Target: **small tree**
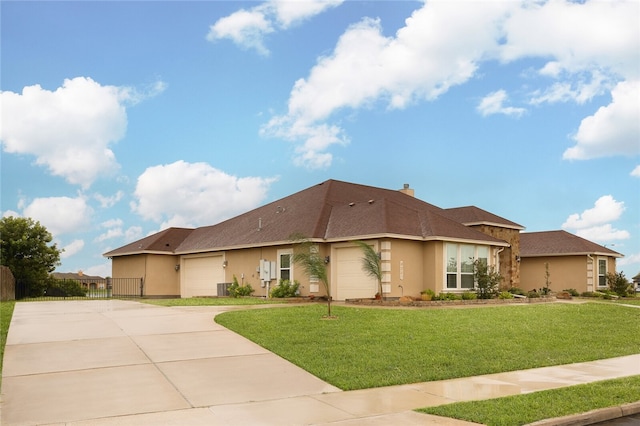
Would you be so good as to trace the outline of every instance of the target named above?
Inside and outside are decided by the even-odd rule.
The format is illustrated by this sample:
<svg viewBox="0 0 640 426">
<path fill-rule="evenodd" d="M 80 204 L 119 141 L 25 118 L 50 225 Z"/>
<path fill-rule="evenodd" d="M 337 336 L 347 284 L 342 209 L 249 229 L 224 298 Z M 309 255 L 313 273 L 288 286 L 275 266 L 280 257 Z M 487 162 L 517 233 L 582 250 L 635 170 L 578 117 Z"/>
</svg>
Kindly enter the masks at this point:
<svg viewBox="0 0 640 426">
<path fill-rule="evenodd" d="M 632 293 L 632 287 L 625 276 L 623 272 L 615 273 L 609 272 L 607 275 L 607 282 L 609 287 L 611 291 L 615 292 L 618 296 L 623 297 L 627 296 Z"/>
<path fill-rule="evenodd" d="M 376 279 L 378 284 L 378 292 L 381 298 L 383 297 L 382 282 L 382 276 L 381 259 L 378 253 L 373 248 L 371 245 L 363 241 L 354 241 L 362 250 L 364 255 L 362 259 L 362 270 L 371 277 Z"/>
<path fill-rule="evenodd" d="M 331 317 L 331 303 L 332 299 L 331 292 L 331 288 L 327 272 L 327 265 L 324 259 L 319 254 L 316 245 L 311 242 L 308 238 L 299 233 L 295 233 L 290 236 L 290 239 L 294 244 L 293 262 L 301 266 L 304 270 L 306 275 L 311 279 L 316 279 L 323 284 L 327 297 L 327 317 Z"/>
<path fill-rule="evenodd" d="M 493 266 L 488 266 L 487 262 L 477 258 L 474 262 L 474 276 L 476 287 L 476 294 L 479 299 L 490 299 L 497 296 L 500 283 L 503 278 L 495 269 Z"/>
</svg>

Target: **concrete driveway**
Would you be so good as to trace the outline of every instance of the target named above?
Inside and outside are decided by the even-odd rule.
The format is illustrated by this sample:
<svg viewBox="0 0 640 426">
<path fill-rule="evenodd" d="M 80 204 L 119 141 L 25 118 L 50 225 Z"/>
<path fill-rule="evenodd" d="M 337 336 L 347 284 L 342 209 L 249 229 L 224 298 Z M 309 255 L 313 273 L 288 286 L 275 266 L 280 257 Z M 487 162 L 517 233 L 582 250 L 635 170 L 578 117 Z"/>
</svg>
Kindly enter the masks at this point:
<svg viewBox="0 0 640 426">
<path fill-rule="evenodd" d="M 572 365 L 468 378 L 348 392 L 343 392 L 257 345 L 215 323 L 213 316 L 234 307 L 161 307 L 130 301 L 106 300 L 99 301 L 36 302 L 16 304 L 5 351 L 0 412 L 1 425 L 67 424 L 76 425 L 264 425 L 338 424 L 343 425 L 414 425 L 423 424 L 460 425 L 469 423 L 417 414 L 411 409 L 459 401 L 510 395 L 611 378 L 640 374 L 640 355 Z"/>
</svg>

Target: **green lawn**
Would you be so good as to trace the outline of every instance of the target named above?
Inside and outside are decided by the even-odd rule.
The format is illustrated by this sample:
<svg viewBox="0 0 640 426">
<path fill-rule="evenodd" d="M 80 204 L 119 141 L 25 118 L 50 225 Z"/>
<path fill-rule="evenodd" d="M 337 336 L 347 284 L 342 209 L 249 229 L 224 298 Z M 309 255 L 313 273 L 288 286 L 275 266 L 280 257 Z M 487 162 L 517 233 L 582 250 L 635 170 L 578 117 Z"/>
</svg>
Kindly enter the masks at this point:
<svg viewBox="0 0 640 426">
<path fill-rule="evenodd" d="M 277 304 L 288 302 L 284 299 L 269 299 L 249 297 L 235 298 L 223 297 L 225 298 L 187 298 L 165 299 L 139 299 L 136 301 L 162 306 L 212 306 L 235 305 Z"/>
<path fill-rule="evenodd" d="M 630 377 L 531 393 L 527 394 L 480 401 L 457 403 L 422 409 L 415 411 L 446 417 L 450 417 L 491 426 L 505 426 L 522 425 L 544 419 L 559 417 L 586 412 L 591 410 L 615 406 L 637 401 L 640 397 L 640 376 Z"/>
<path fill-rule="evenodd" d="M 640 322 L 640 309 L 605 303 L 544 304 L 491 307 L 468 309 L 373 309 L 333 306 L 333 313 L 338 316 L 337 320 L 322 319 L 327 306 L 321 305 L 229 312 L 216 316 L 216 322 L 241 334 L 328 382 L 344 390 L 350 390 L 463 377 L 601 359 L 637 353 L 640 346 L 640 333 L 632 333 Z"/>
<path fill-rule="evenodd" d="M 8 331 L 12 316 L 15 304 L 15 301 L 4 301 L 0 303 L 0 372 L 2 372 L 3 360 L 4 352 Z M 0 385 L 1 383 L 2 375 L 0 374 Z"/>
</svg>

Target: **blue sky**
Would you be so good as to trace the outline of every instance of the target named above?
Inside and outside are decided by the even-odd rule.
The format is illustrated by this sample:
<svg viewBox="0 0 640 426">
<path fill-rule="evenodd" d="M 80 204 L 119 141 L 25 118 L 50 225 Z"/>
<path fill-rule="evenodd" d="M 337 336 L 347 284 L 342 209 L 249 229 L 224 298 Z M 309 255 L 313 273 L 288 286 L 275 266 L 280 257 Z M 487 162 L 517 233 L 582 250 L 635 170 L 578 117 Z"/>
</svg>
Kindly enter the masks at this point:
<svg viewBox="0 0 640 426">
<path fill-rule="evenodd" d="M 1 2 L 1 70 L 2 214 L 35 218 L 49 229 L 63 253 L 60 271 L 110 276 L 110 262 L 101 254 L 169 226 L 193 227 L 213 224 L 331 178 L 396 190 L 408 182 L 421 199 L 444 208 L 474 205 L 526 226 L 527 231 L 564 229 L 625 254 L 617 266 L 630 278 L 640 271 L 640 5 L 639 1 L 415 1 L 330 1 L 249 2 L 227 1 Z"/>
</svg>

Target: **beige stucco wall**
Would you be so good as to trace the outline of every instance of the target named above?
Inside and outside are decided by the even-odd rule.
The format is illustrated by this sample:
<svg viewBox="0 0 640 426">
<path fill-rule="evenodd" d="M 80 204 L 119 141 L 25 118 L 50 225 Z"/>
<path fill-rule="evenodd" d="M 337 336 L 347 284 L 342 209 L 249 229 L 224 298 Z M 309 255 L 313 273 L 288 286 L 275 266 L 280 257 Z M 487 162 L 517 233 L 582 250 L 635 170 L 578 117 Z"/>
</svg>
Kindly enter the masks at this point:
<svg viewBox="0 0 640 426">
<path fill-rule="evenodd" d="M 593 287 L 588 289 L 588 257 L 585 255 L 576 255 L 574 256 L 556 256 L 523 258 L 520 265 L 521 283 L 521 288 L 526 291 L 530 291 L 534 289 L 538 290 L 544 286 L 545 282 L 545 263 L 549 263 L 549 271 L 551 284 L 549 286 L 552 291 L 557 292 L 568 289 L 576 289 L 579 293 L 598 290 L 598 279 L 597 262 L 598 256 L 593 256 Z M 616 263 L 615 258 L 607 257 L 607 272 L 615 272 Z"/>
<path fill-rule="evenodd" d="M 132 256 L 120 256 L 112 258 L 112 278 L 142 278 L 145 274 L 145 255 L 136 255 Z"/>
<path fill-rule="evenodd" d="M 391 292 L 384 295 L 392 297 L 411 296 L 419 297 L 421 289 L 424 289 L 424 274 L 425 266 L 423 252 L 425 243 L 417 241 L 391 240 L 391 282 L 390 288 Z"/>
<path fill-rule="evenodd" d="M 112 278 L 144 278 L 144 295 L 150 297 L 159 297 L 180 296 L 179 274 L 174 267 L 180 263 L 179 256 L 159 254 L 142 254 L 130 256 L 120 256 L 112 258 Z"/>
<path fill-rule="evenodd" d="M 145 291 L 145 295 L 149 297 L 168 296 L 173 296 L 178 297 L 180 294 L 180 273 L 176 269 L 176 265 L 180 264 L 179 256 L 155 255 L 147 255 L 146 261 Z"/>
</svg>

